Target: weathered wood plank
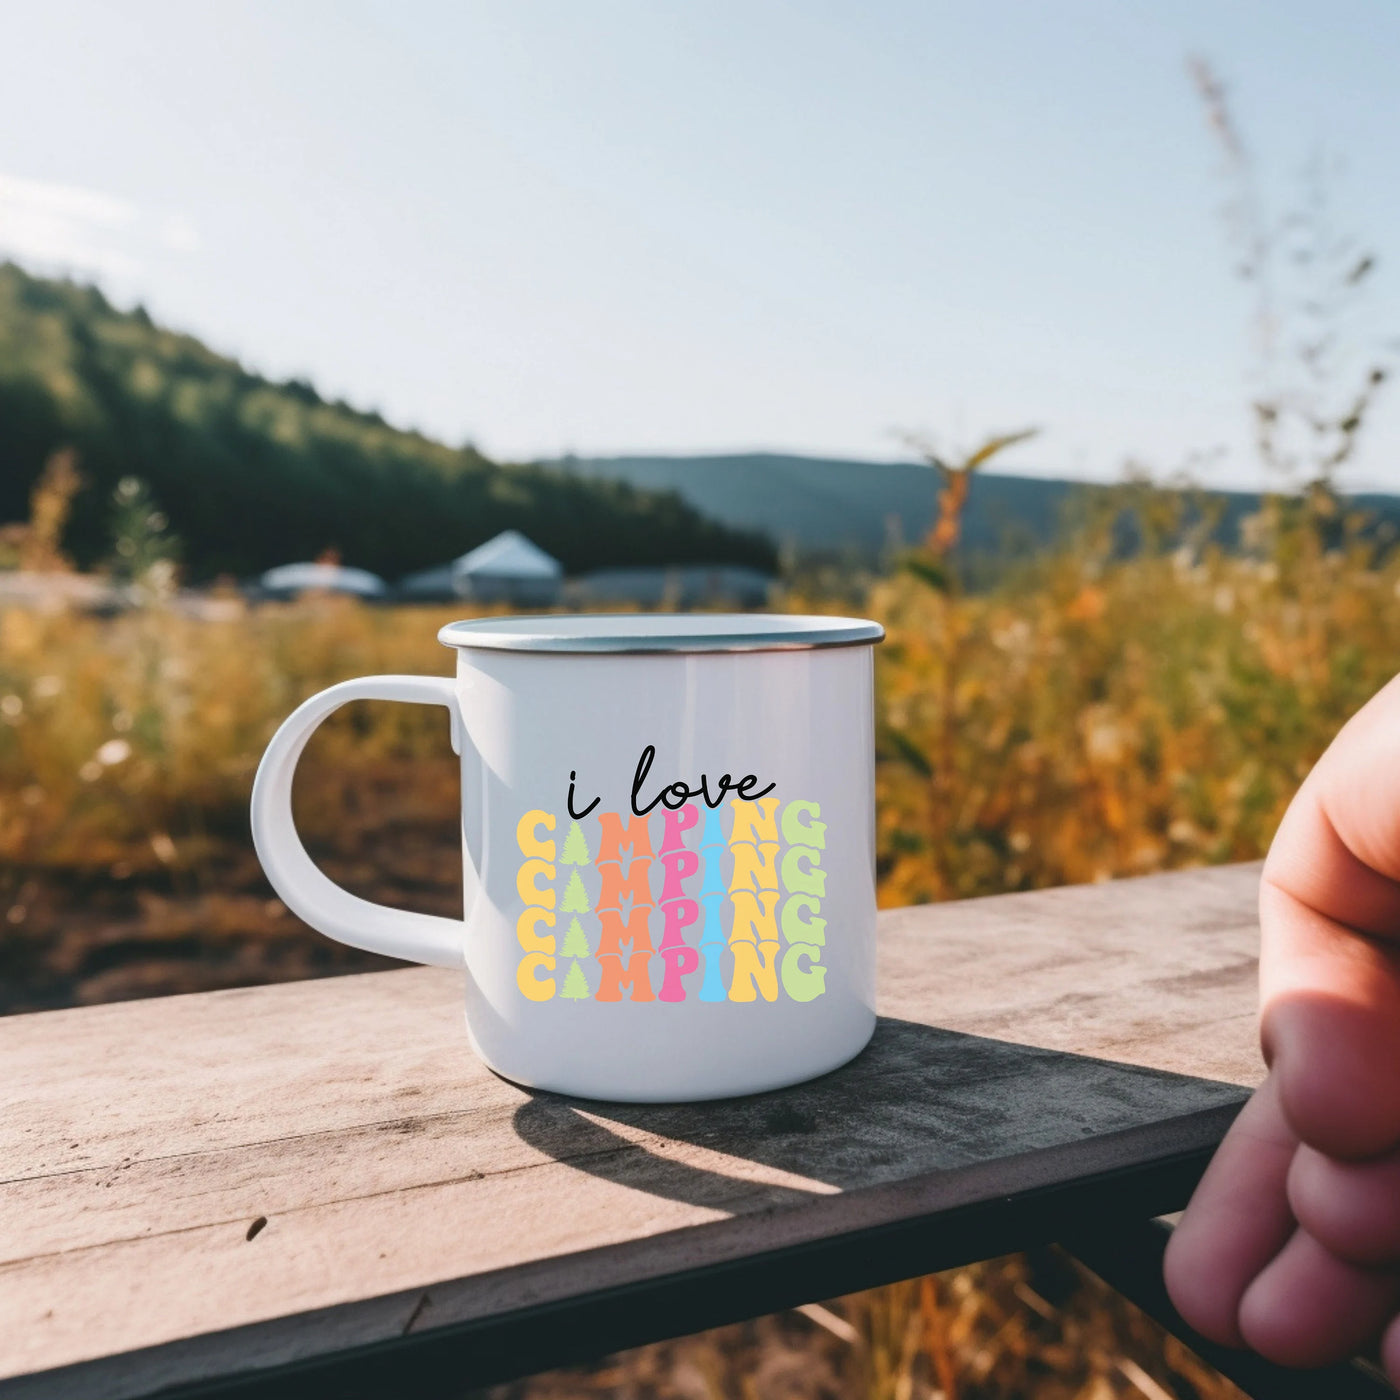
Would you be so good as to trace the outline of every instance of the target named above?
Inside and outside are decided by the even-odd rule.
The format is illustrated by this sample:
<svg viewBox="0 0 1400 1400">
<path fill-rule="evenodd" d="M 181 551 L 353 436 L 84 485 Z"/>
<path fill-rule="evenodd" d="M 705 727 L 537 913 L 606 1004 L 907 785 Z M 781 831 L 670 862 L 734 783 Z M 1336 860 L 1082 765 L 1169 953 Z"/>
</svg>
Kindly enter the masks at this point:
<svg viewBox="0 0 1400 1400">
<path fill-rule="evenodd" d="M 0 1125 L 0 1367 L 15 1394 L 124 1395 L 238 1366 L 267 1365 L 415 1331 L 770 1251 L 1063 1182 L 1209 1144 L 1241 1097 L 1237 1089 L 1167 1072 L 1253 1083 L 1254 867 L 1241 867 L 882 915 L 881 1028 L 865 1057 L 815 1085 L 723 1105 L 613 1108 L 529 1094 L 484 1072 L 465 1045 L 456 976 L 423 969 L 0 1020 L 0 1054 L 8 1084 Z M 107 1357 L 60 1377 L 21 1376 Z"/>
<path fill-rule="evenodd" d="M 904 909 L 881 915 L 881 1011 L 967 1032 L 1254 1086 L 1264 1075 L 1257 1040 L 1257 890 L 1260 865 L 1251 863 L 1104 884 L 1066 887 L 1036 893 Z M 926 966 L 928 945 L 937 946 L 936 967 Z"/>
</svg>

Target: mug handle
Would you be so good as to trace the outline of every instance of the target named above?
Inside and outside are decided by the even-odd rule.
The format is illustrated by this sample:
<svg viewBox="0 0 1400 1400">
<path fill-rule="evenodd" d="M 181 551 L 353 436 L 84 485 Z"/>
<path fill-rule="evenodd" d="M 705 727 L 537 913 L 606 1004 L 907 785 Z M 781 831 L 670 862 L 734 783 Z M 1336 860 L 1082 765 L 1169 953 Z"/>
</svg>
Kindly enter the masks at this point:
<svg viewBox="0 0 1400 1400">
<path fill-rule="evenodd" d="M 290 910 L 320 932 L 349 946 L 401 959 L 438 966 L 461 967 L 464 963 L 464 921 L 395 909 L 356 897 L 330 880 L 310 859 L 296 830 L 291 805 L 293 775 L 300 756 L 313 731 L 334 710 L 350 700 L 373 699 L 442 705 L 449 710 L 453 752 L 461 753 L 461 718 L 453 679 L 403 674 L 357 678 L 329 687 L 304 702 L 281 724 L 263 755 L 254 782 L 251 803 L 251 823 L 255 849 L 270 884 Z"/>
</svg>

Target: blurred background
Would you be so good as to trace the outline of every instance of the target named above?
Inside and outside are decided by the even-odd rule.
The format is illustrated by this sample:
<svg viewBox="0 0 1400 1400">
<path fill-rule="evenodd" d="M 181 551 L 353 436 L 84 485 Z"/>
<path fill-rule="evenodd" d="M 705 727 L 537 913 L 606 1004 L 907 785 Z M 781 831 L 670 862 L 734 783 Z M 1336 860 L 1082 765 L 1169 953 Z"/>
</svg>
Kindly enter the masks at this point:
<svg viewBox="0 0 1400 1400">
<path fill-rule="evenodd" d="M 82 0 L 7 14 L 0 122 L 0 1013 L 389 966 L 311 934 L 271 896 L 252 855 L 245 814 L 255 763 L 277 722 L 308 694 L 350 674 L 451 670 L 435 632 L 449 618 L 510 609 L 727 608 L 859 612 L 887 626 L 877 674 L 880 897 L 886 907 L 1259 857 L 1294 789 L 1335 730 L 1394 670 L 1400 651 L 1400 404 L 1387 387 L 1400 347 L 1399 10 L 1379 0 L 1231 4 L 669 3 L 101 5 Z M 1230 1388 L 1066 1260 L 1048 1254 L 977 1267 L 512 1386 L 511 1395 L 1227 1396 Z M 298 819 L 327 872 L 367 897 L 447 915 L 460 911 L 456 770 L 440 722 L 416 708 L 364 705 L 345 711 L 313 740 L 297 786 Z"/>
</svg>

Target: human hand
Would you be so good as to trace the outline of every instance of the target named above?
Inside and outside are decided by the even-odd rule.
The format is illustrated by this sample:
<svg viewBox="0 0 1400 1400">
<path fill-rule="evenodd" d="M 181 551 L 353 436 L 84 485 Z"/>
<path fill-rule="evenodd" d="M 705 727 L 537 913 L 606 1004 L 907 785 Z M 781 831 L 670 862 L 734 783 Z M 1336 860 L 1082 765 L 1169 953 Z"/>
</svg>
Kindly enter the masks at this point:
<svg viewBox="0 0 1400 1400">
<path fill-rule="evenodd" d="M 1186 1321 L 1214 1342 L 1247 1347 L 1285 1365 L 1317 1366 L 1343 1359 L 1379 1337 L 1389 1379 L 1400 1384 L 1400 959 L 1400 681 L 1398 676 L 1346 725 L 1307 778 L 1285 816 L 1267 858 L 1261 888 L 1261 1039 L 1269 1075 L 1227 1134 L 1173 1236 L 1166 1255 L 1167 1290 Z"/>
</svg>

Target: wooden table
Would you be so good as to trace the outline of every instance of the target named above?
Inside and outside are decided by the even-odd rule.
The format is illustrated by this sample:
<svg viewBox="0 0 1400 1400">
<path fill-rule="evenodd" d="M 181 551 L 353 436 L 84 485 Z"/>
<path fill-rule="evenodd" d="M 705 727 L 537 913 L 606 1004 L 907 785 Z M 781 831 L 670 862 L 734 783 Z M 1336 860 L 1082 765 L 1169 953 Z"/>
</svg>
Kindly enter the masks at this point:
<svg viewBox="0 0 1400 1400">
<path fill-rule="evenodd" d="M 485 1072 L 466 1046 L 457 974 L 419 969 L 21 1016 L 0 1020 L 0 1377 L 0 1396 L 106 1400 L 142 1395 L 432 1396 L 1063 1237 L 1079 1227 L 1178 1209 L 1261 1070 L 1255 1039 L 1256 866 L 1241 866 L 891 912 L 881 916 L 881 1023 L 871 1047 L 851 1066 L 794 1090 L 704 1106 L 618 1107 L 528 1093 Z"/>
</svg>

